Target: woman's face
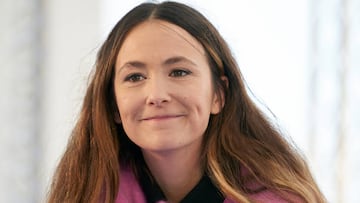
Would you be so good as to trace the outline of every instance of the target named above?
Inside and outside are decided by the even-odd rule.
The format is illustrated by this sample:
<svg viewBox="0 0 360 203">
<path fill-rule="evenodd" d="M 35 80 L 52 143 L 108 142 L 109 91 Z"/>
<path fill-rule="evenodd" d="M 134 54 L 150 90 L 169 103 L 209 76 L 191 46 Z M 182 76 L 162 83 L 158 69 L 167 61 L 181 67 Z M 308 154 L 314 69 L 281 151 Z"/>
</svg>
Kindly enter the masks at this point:
<svg viewBox="0 0 360 203">
<path fill-rule="evenodd" d="M 220 101 L 214 93 L 210 70 L 203 47 L 200 43 L 183 29 L 167 22 L 158 20 L 151 20 L 143 23 L 134 28 L 127 36 L 117 56 L 115 68 L 115 80 L 114 84 L 117 106 L 120 113 L 121 123 L 127 135 L 133 142 L 144 150 L 165 151 L 181 149 L 192 146 L 200 146 L 203 135 L 207 127 L 210 114 L 217 114 L 220 110 Z"/>
</svg>

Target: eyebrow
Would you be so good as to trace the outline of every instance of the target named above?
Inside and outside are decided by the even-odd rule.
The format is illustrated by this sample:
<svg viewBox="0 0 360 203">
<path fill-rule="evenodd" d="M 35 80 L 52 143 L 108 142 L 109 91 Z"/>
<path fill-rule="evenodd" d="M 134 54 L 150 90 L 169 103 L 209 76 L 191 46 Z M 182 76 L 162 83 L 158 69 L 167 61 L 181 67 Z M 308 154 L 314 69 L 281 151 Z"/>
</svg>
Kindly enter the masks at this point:
<svg viewBox="0 0 360 203">
<path fill-rule="evenodd" d="M 196 67 L 196 63 L 185 57 L 180 56 L 176 56 L 174 57 L 168 58 L 168 59 L 164 61 L 163 65 L 170 65 L 175 64 L 181 62 L 190 63 L 188 64 L 195 65 Z"/>
<path fill-rule="evenodd" d="M 191 64 L 192 65 L 197 66 L 196 63 L 189 59 L 185 57 L 181 56 L 176 56 L 166 59 L 162 64 L 162 65 L 167 66 L 167 65 L 171 65 L 182 62 Z M 123 68 L 128 67 L 140 68 L 141 69 L 146 67 L 146 64 L 140 61 L 135 60 L 133 61 L 129 61 L 127 62 L 123 65 L 120 68 L 117 72 L 120 72 Z"/>
</svg>

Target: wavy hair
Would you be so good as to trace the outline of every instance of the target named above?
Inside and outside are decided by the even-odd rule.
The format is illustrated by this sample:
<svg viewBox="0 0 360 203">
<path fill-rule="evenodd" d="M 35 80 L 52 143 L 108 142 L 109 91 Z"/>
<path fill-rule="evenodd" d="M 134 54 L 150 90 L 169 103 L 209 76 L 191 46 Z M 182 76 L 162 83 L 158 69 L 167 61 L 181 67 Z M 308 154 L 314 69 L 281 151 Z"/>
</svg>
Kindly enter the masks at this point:
<svg viewBox="0 0 360 203">
<path fill-rule="evenodd" d="M 292 193 L 307 202 L 326 202 L 315 182 L 305 161 L 292 145 L 287 141 L 269 118 L 257 107 L 247 91 L 246 85 L 236 62 L 227 44 L 216 29 L 202 14 L 190 7 L 180 3 L 172 2 L 161 3 L 143 3 L 128 12 L 115 26 L 99 50 L 96 61 L 95 68 L 85 95 L 79 118 L 74 128 L 65 152 L 56 170 L 48 196 L 48 202 L 98 202 L 102 200 L 106 202 L 114 202 L 119 188 L 119 171 L 122 164 L 129 164 L 135 171 L 144 166 L 139 163 L 142 158 L 139 148 L 128 139 L 121 125 L 116 124 L 115 119 L 118 113 L 114 95 L 114 68 L 117 55 L 128 33 L 140 23 L 153 19 L 163 20 L 181 27 L 201 43 L 206 52 L 216 93 L 223 92 L 224 100 L 224 107 L 219 114 L 211 115 L 204 137 L 203 153 L 205 169 L 214 183 L 225 196 L 239 202 L 251 202 L 249 195 L 257 191 L 247 187 L 247 182 L 255 180 L 265 188 L 275 191 L 286 198 L 287 193 Z M 223 75 L 227 77 L 227 84 L 222 79 Z"/>
</svg>

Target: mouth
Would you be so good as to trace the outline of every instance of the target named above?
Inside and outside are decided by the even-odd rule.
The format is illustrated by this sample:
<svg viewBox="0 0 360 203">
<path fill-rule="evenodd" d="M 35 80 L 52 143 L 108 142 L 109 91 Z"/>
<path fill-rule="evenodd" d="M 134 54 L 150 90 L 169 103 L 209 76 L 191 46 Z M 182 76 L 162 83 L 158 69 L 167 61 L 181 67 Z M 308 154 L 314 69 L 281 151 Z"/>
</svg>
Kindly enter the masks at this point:
<svg viewBox="0 0 360 203">
<path fill-rule="evenodd" d="M 185 116 L 183 115 L 154 115 L 156 116 L 151 116 L 140 119 L 142 121 L 158 121 L 167 120 L 174 119 Z"/>
</svg>

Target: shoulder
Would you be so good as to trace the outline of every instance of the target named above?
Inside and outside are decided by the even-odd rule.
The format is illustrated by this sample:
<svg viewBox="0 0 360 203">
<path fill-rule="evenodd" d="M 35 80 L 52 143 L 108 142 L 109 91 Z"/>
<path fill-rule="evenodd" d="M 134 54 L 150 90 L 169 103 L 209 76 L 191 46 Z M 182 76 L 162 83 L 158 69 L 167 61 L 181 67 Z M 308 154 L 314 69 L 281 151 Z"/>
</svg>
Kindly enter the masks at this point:
<svg viewBox="0 0 360 203">
<path fill-rule="evenodd" d="M 250 195 L 250 197 L 253 201 L 257 202 L 276 203 L 304 203 L 304 202 L 301 198 L 294 194 L 287 192 L 283 192 L 281 195 L 279 192 L 268 190 L 270 189 L 267 189 L 260 192 L 253 194 Z"/>
<path fill-rule="evenodd" d="M 249 198 L 255 202 L 278 203 L 302 203 L 304 202 L 300 197 L 293 193 L 286 191 L 281 191 L 265 187 L 255 179 L 250 179 L 246 184 L 246 186 L 251 192 L 248 193 Z"/>
<path fill-rule="evenodd" d="M 281 192 L 277 190 L 271 189 L 265 187 L 259 182 L 254 178 L 251 177 L 249 171 L 243 167 L 241 167 L 241 176 L 246 180 L 245 183 L 245 187 L 249 190 L 248 195 L 248 197 L 253 201 L 251 202 L 262 203 L 304 203 L 303 199 L 297 195 L 290 192 L 282 191 Z M 225 203 L 235 203 L 237 202 L 230 199 L 231 198 L 226 198 L 224 202 Z"/>
<path fill-rule="evenodd" d="M 299 197 L 293 194 L 289 193 L 284 196 L 285 195 L 280 195 L 279 193 L 268 190 L 263 190 L 265 191 L 257 192 L 259 193 L 249 195 L 249 196 L 252 201 L 252 202 L 261 203 L 304 203 L 304 201 Z M 237 202 L 229 198 L 226 198 L 224 202 L 225 203 L 237 203 Z"/>
<path fill-rule="evenodd" d="M 134 202 L 139 203 L 144 203 L 146 202 L 145 197 L 141 188 L 135 176 L 132 171 L 129 167 L 123 167 L 120 171 L 119 178 L 120 176 L 120 180 L 119 187 L 117 197 L 115 203 L 130 203 Z"/>
</svg>

